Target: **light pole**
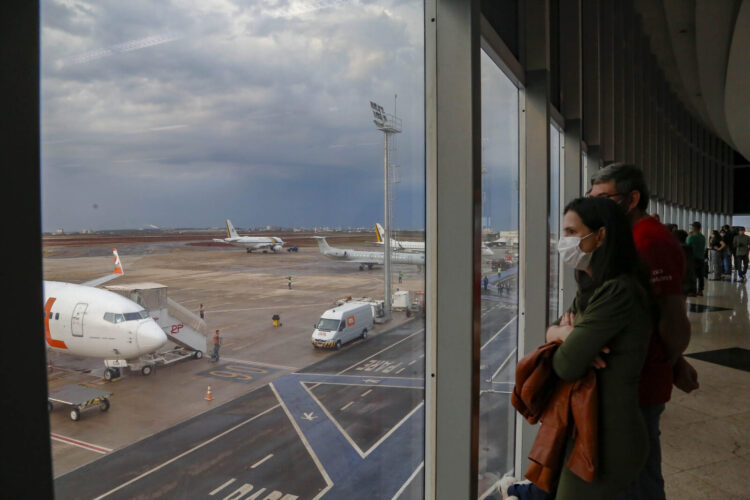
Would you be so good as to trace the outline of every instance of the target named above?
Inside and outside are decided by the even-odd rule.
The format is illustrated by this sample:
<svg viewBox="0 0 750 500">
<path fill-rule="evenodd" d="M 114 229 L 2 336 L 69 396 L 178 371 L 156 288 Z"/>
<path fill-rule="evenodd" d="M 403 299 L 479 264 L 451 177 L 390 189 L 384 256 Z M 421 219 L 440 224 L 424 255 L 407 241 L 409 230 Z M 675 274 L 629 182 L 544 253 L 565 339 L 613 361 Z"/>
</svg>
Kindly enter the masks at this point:
<svg viewBox="0 0 750 500">
<path fill-rule="evenodd" d="M 384 133 L 384 178 L 385 182 L 384 197 L 384 270 L 385 275 L 384 318 L 386 321 L 391 319 L 392 306 L 391 287 L 391 250 L 390 233 L 391 227 L 390 208 L 390 160 L 391 138 L 394 134 L 401 133 L 401 120 L 394 115 L 385 113 L 383 107 L 371 101 L 370 102 L 371 108 L 374 118 L 373 122 L 378 129 Z"/>
</svg>

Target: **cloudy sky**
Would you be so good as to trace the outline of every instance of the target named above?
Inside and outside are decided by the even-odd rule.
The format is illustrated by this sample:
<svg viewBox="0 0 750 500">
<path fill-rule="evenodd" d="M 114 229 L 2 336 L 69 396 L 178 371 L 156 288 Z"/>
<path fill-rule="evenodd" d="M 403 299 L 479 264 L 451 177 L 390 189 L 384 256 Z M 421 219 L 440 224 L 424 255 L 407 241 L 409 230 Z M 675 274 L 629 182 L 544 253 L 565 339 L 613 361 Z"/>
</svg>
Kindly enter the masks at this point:
<svg viewBox="0 0 750 500">
<path fill-rule="evenodd" d="M 392 113 L 397 93 L 397 114 L 403 119 L 403 133 L 397 136 L 398 183 L 394 189 L 394 227 L 424 228 L 424 170 L 423 5 L 421 0 L 128 0 L 42 0 L 42 177 L 43 227 L 44 231 L 117 228 L 221 226 L 228 217 L 239 227 L 266 226 L 369 226 L 383 217 L 383 135 L 373 126 L 369 100 L 375 100 Z M 495 136 L 484 140 L 496 221 L 515 218 L 506 208 L 511 200 L 508 160 L 515 166 L 514 139 L 496 131 L 515 127 L 515 91 L 502 90 L 498 79 L 483 76 L 495 90 L 484 97 L 490 110 L 511 109 L 511 115 L 486 124 Z"/>
</svg>

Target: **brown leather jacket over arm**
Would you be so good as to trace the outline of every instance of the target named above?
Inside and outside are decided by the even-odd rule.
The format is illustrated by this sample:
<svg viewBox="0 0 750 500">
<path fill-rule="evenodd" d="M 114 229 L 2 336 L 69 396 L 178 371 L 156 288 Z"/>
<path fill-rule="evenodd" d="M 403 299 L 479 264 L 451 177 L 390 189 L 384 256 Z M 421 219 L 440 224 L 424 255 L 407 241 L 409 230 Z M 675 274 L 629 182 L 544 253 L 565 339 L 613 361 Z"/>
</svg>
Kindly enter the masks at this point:
<svg viewBox="0 0 750 500">
<path fill-rule="evenodd" d="M 555 341 L 541 346 L 520 361 L 516 370 L 516 382 L 510 403 L 531 423 L 542 422 L 529 456 L 531 463 L 525 477 L 547 492 L 552 491 L 557 481 L 565 454 L 568 437 L 572 435 L 574 442 L 567 465 L 570 470 L 582 479 L 590 482 L 595 479 L 598 454 L 598 395 L 596 385 L 596 375 L 593 369 L 577 381 L 567 382 L 558 378 L 552 368 L 551 357 L 560 344 Z"/>
</svg>

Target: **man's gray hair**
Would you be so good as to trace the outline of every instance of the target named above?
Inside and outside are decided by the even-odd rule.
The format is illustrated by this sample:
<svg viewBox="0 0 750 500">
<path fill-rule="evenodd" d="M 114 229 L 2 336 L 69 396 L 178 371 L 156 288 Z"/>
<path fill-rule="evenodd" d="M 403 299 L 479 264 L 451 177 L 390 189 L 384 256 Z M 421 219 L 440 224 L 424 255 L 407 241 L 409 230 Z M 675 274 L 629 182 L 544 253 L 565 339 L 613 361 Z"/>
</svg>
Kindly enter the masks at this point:
<svg viewBox="0 0 750 500">
<path fill-rule="evenodd" d="M 650 196 L 642 170 L 631 164 L 617 163 L 613 163 L 597 171 L 591 178 L 591 182 L 592 186 L 598 184 L 614 181 L 617 192 L 627 196 L 633 191 L 639 191 L 640 197 L 638 208 L 644 212 L 648 207 Z"/>
</svg>

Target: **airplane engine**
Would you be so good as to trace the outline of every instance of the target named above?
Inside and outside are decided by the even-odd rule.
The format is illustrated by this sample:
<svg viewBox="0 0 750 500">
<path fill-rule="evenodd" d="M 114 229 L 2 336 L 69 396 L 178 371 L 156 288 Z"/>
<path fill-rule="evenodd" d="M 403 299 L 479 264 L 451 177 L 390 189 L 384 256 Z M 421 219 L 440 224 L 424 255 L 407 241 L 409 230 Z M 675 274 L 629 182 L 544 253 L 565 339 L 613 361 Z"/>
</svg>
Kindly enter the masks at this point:
<svg viewBox="0 0 750 500">
<path fill-rule="evenodd" d="M 273 252 L 278 252 L 282 251 L 283 247 L 281 245 L 277 245 L 273 246 Z"/>
</svg>

